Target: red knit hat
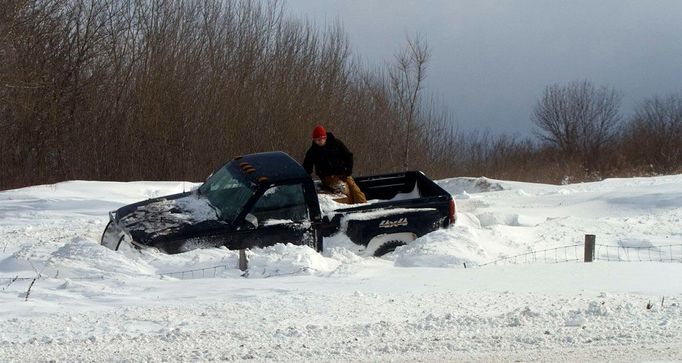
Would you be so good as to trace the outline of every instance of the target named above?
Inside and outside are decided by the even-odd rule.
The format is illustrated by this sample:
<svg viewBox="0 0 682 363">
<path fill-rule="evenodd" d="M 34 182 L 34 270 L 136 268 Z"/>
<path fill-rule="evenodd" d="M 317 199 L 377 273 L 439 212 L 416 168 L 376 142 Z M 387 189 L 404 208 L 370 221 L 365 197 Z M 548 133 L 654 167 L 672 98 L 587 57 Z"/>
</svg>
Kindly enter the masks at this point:
<svg viewBox="0 0 682 363">
<path fill-rule="evenodd" d="M 326 139 L 327 138 L 327 134 L 325 128 L 320 125 L 319 125 L 315 127 L 313 131 L 312 136 L 313 139 L 320 138 Z"/>
</svg>

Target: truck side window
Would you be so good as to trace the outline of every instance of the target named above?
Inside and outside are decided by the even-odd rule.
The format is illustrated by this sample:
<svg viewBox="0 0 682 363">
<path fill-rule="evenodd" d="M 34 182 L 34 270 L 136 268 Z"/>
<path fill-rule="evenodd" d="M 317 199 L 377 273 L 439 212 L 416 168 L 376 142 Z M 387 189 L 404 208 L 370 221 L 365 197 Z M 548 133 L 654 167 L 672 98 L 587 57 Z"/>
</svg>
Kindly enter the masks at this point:
<svg viewBox="0 0 682 363">
<path fill-rule="evenodd" d="M 259 199 L 251 211 L 257 218 L 261 225 L 265 223 L 269 220 L 287 220 L 300 221 L 309 219 L 302 185 L 297 184 L 293 185 L 286 185 L 270 187 Z"/>
</svg>

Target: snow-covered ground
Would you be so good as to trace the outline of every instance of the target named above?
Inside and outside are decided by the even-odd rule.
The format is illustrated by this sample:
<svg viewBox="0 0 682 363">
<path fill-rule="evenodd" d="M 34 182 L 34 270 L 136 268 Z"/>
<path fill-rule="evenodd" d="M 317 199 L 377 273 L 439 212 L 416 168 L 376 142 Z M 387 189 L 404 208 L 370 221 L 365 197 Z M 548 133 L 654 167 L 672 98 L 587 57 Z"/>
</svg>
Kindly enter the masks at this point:
<svg viewBox="0 0 682 363">
<path fill-rule="evenodd" d="M 238 254 L 225 249 L 197 250 L 170 256 L 150 251 L 113 252 L 97 244 L 111 210 L 138 200 L 182 191 L 196 185 L 180 182 L 138 182 L 124 183 L 75 181 L 0 192 L 0 361 L 195 361 L 218 360 L 257 361 L 594 361 L 682 361 L 682 175 L 650 178 L 611 179 L 596 183 L 556 186 L 459 177 L 439 182 L 458 199 L 458 221 L 454 227 L 429 234 L 381 259 L 356 256 L 351 243 L 341 235 L 329 240 L 322 256 L 306 247 L 279 245 L 249 252 L 250 268 L 245 277 L 237 268 Z M 596 234 L 598 262 L 555 262 L 582 258 L 582 247 L 563 248 L 581 243 L 585 234 Z M 667 260 L 672 262 L 617 262 L 608 260 Z M 515 255 L 522 255 L 493 264 L 486 263 Z"/>
</svg>

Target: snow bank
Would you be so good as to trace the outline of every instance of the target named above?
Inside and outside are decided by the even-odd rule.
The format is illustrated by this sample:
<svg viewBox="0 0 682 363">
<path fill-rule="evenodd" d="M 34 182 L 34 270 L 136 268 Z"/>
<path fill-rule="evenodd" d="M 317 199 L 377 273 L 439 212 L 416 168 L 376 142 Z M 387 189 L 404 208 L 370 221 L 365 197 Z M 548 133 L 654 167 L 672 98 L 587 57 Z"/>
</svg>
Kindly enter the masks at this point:
<svg viewBox="0 0 682 363">
<path fill-rule="evenodd" d="M 254 277 L 267 277 L 289 275 L 323 275 L 333 272 L 341 263 L 337 260 L 322 256 L 314 250 L 306 246 L 298 246 L 292 245 L 277 244 L 270 247 L 250 251 L 248 256 L 249 266 L 246 276 L 251 278 Z"/>
<path fill-rule="evenodd" d="M 245 274 L 238 269 L 238 252 L 216 247 L 169 256 L 154 250 L 111 251 L 97 244 L 111 210 L 136 201 L 190 190 L 199 184 L 176 182 L 142 182 L 124 183 L 76 181 L 0 192 L 0 361 L 224 360 L 291 361 L 359 361 L 452 360 L 473 361 L 582 360 L 673 361 L 682 356 L 682 284 L 674 277 L 682 274 L 682 248 L 670 247 L 682 245 L 682 175 L 652 178 L 610 179 L 601 182 L 559 186 L 501 181 L 483 178 L 453 178 L 438 183 L 457 197 L 458 217 L 456 225 L 428 234 L 382 258 L 364 257 L 362 249 L 341 233 L 327 239 L 322 255 L 305 246 L 279 245 L 249 251 L 249 269 Z M 580 243 L 585 233 L 597 234 L 597 243 L 623 251 L 632 248 L 671 254 L 672 263 L 646 262 L 544 263 L 474 267 L 498 258 Z M 338 208 L 332 200 L 320 199 L 331 210 Z"/>
</svg>

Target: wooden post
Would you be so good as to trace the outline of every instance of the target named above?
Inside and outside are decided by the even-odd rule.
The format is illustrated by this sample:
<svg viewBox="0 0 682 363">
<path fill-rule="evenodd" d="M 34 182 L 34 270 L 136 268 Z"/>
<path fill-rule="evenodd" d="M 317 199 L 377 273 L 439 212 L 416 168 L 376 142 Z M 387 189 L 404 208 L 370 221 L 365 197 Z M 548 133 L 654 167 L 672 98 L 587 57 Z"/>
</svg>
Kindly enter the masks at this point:
<svg viewBox="0 0 682 363">
<path fill-rule="evenodd" d="M 591 234 L 586 234 L 585 237 L 585 243 L 584 262 L 593 262 L 594 260 L 595 254 L 596 236 Z"/>
<path fill-rule="evenodd" d="M 240 249 L 239 254 L 239 269 L 242 271 L 246 271 L 248 268 L 248 262 L 247 257 L 245 251 L 245 249 Z"/>
</svg>

